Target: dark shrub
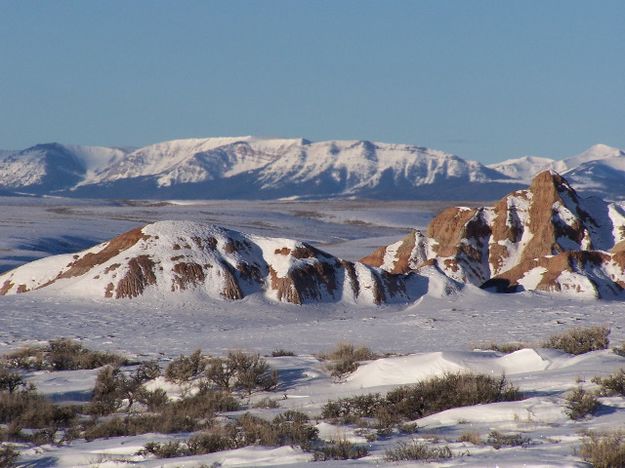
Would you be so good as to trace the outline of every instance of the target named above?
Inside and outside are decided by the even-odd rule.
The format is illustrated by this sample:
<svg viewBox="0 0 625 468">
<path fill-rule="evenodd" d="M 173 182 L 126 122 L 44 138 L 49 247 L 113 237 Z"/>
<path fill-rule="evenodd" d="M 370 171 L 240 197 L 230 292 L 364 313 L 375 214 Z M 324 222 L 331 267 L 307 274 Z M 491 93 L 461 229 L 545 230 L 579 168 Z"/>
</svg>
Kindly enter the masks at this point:
<svg viewBox="0 0 625 468">
<path fill-rule="evenodd" d="M 504 434 L 498 431 L 490 431 L 487 441 L 487 444 L 492 445 L 495 449 L 499 449 L 505 446 L 524 446 L 528 445 L 532 440 L 519 434 Z"/>
<path fill-rule="evenodd" d="M 17 427 L 36 429 L 54 428 L 54 429 L 68 425 L 75 417 L 77 409 L 73 407 L 54 405 L 31 389 L 11 393 L 5 392 L 0 392 L 0 423 L 5 424 L 11 424 Z"/>
<path fill-rule="evenodd" d="M 209 359 L 207 365 L 205 373 L 208 380 L 218 388 L 226 390 L 230 389 L 234 382 L 235 370 L 232 366 L 232 362 L 225 358 L 215 357 Z"/>
<path fill-rule="evenodd" d="M 152 454 L 159 458 L 171 458 L 189 455 L 190 454 L 186 447 L 182 443 L 178 441 L 171 441 L 162 443 L 150 442 L 146 444 L 143 452 Z"/>
<path fill-rule="evenodd" d="M 441 377 L 436 377 L 413 385 L 400 387 L 389 392 L 386 397 L 386 401 L 399 414 L 408 419 L 415 419 L 452 408 L 504 401 L 511 401 L 521 399 L 518 390 L 507 381 L 504 376 L 497 378 L 486 375 L 466 373 L 448 373 Z"/>
<path fill-rule="evenodd" d="M 135 371 L 133 375 L 134 379 L 141 383 L 144 383 L 157 378 L 161 375 L 161 370 L 159 365 L 157 361 L 147 361 L 141 363 Z"/>
<path fill-rule="evenodd" d="M 0 444 L 0 467 L 7 468 L 15 466 L 16 461 L 19 456 L 19 452 L 16 449 L 14 445 L 8 444 Z"/>
<path fill-rule="evenodd" d="M 384 457 L 386 461 L 408 461 L 412 460 L 429 461 L 444 459 L 448 459 L 452 457 L 452 453 L 448 446 L 440 447 L 432 447 L 425 443 L 416 440 L 412 440 L 408 442 L 400 442 L 394 447 L 386 451 Z"/>
<path fill-rule="evenodd" d="M 113 353 L 89 350 L 79 343 L 73 340 L 63 338 L 50 341 L 46 347 L 28 347 L 5 356 L 5 361 L 8 366 L 27 369 L 66 370 L 92 369 L 106 365 L 120 366 L 129 362 L 123 357 Z"/>
<path fill-rule="evenodd" d="M 609 396 L 616 395 L 620 396 L 625 397 L 625 369 L 620 369 L 613 374 L 609 376 L 604 378 L 596 377 L 591 380 L 600 386 L 600 392 L 602 395 Z"/>
<path fill-rule="evenodd" d="M 194 395 L 172 402 L 165 408 L 164 413 L 183 415 L 194 419 L 207 418 L 212 418 L 218 412 L 237 411 L 240 407 L 239 403 L 230 393 L 204 388 Z"/>
<path fill-rule="evenodd" d="M 98 373 L 91 401 L 91 405 L 90 409 L 93 414 L 102 415 L 106 415 L 116 411 L 121 408 L 126 391 L 127 381 L 118 367 L 106 366 Z"/>
<path fill-rule="evenodd" d="M 277 430 L 271 422 L 265 420 L 247 413 L 245 413 L 237 422 L 241 432 L 241 438 L 240 440 L 241 446 L 257 445 L 270 446 L 279 446 L 279 438 Z"/>
<path fill-rule="evenodd" d="M 477 346 L 479 349 L 486 350 L 490 350 L 499 352 L 503 354 L 509 354 L 520 350 L 530 346 L 525 343 L 514 342 L 506 343 L 500 343 L 490 342 L 488 343 L 484 343 Z"/>
<path fill-rule="evenodd" d="M 243 390 L 250 394 L 255 390 L 270 390 L 276 387 L 278 382 L 277 372 L 271 370 L 265 359 L 258 354 L 248 353 L 237 351 L 235 352 L 230 352 L 227 357 L 228 365 L 233 370 L 236 379 L 234 383 L 235 387 Z"/>
<path fill-rule="evenodd" d="M 566 413 L 571 419 L 576 420 L 582 419 L 585 417 L 594 413 L 599 405 L 597 398 L 593 394 L 588 392 L 580 386 L 568 393 L 565 400 Z"/>
<path fill-rule="evenodd" d="M 279 445 L 284 445 L 299 446 L 305 450 L 309 450 L 312 446 L 313 442 L 317 440 L 318 436 L 318 429 L 310 424 L 308 416 L 303 413 L 297 411 L 289 410 L 277 416 L 273 421 L 273 425 L 276 431 Z"/>
<path fill-rule="evenodd" d="M 201 354 L 201 350 L 198 349 L 189 356 L 181 355 L 170 362 L 165 371 L 165 378 L 169 381 L 179 383 L 187 382 L 194 378 L 198 377 L 203 374 L 207 364 L 207 358 Z"/>
<path fill-rule="evenodd" d="M 339 343 L 335 349 L 328 352 L 320 353 L 319 358 L 323 360 L 332 361 L 327 366 L 330 371 L 332 376 L 338 379 L 342 378 L 347 374 L 354 372 L 358 367 L 358 362 L 376 359 L 378 356 L 366 347 L 360 347 L 356 348 L 352 343 Z"/>
<path fill-rule="evenodd" d="M 272 350 L 271 356 L 274 357 L 288 357 L 297 356 L 294 352 L 280 348 L 273 351 Z"/>
<path fill-rule="evenodd" d="M 0 366 L 0 391 L 7 391 L 10 393 L 12 393 L 20 387 L 24 387 L 25 383 L 21 375 L 3 366 Z"/>
<path fill-rule="evenodd" d="M 367 394 L 350 397 L 327 402 L 322 409 L 322 418 L 343 418 L 347 416 L 366 417 L 374 417 L 379 409 L 386 406 L 386 399 L 378 393 L 373 394 Z"/>
<path fill-rule="evenodd" d="M 354 444 L 346 440 L 330 441 L 314 452 L 314 460 L 318 461 L 339 460 L 356 459 L 364 457 L 368 455 L 368 450 L 366 446 Z"/>
<path fill-rule="evenodd" d="M 580 450 L 580 454 L 585 461 L 590 463 L 594 468 L 608 468 L 621 467 L 625 466 L 625 432 L 621 431 L 609 433 L 589 433 L 583 438 Z"/>
<path fill-rule="evenodd" d="M 593 326 L 585 328 L 581 327 L 574 328 L 557 335 L 552 336 L 541 345 L 546 348 L 552 348 L 561 350 L 570 354 L 577 355 L 597 350 L 607 349 L 609 345 L 609 339 L 610 329 L 606 327 Z"/>
<path fill-rule="evenodd" d="M 169 398 L 164 390 L 160 388 L 150 391 L 144 389 L 138 393 L 137 397 L 137 401 L 145 405 L 150 412 L 161 411 L 169 402 Z"/>
<path fill-rule="evenodd" d="M 214 430 L 209 432 L 203 432 L 195 435 L 190 438 L 187 443 L 189 452 L 192 455 L 198 455 L 217 452 L 236 448 L 236 441 L 228 434 L 224 431 Z"/>
<path fill-rule="evenodd" d="M 402 386 L 390 391 L 384 398 L 378 394 L 366 394 L 327 402 L 322 409 L 322 418 L 340 418 L 344 419 L 349 416 L 364 417 L 377 417 L 385 420 L 416 419 L 451 408 L 503 401 L 511 401 L 520 399 L 520 392 L 503 377 L 495 378 L 487 375 L 473 374 L 454 374 L 448 373 L 441 377 L 437 377 L 408 386 Z"/>
</svg>

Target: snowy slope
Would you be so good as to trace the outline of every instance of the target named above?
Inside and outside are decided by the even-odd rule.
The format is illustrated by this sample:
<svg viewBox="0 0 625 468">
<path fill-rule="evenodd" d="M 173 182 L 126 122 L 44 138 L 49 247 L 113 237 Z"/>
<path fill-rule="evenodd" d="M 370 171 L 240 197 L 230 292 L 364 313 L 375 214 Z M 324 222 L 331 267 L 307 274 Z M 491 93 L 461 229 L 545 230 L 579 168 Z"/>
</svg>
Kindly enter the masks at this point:
<svg viewBox="0 0 625 468">
<path fill-rule="evenodd" d="M 56 191 L 68 189 L 125 155 L 126 151 L 121 149 L 104 147 L 69 145 L 54 143 L 37 145 L 21 151 L 6 151 L 0 152 L 0 189 L 13 189 L 38 194 L 45 194 Z"/>
</svg>

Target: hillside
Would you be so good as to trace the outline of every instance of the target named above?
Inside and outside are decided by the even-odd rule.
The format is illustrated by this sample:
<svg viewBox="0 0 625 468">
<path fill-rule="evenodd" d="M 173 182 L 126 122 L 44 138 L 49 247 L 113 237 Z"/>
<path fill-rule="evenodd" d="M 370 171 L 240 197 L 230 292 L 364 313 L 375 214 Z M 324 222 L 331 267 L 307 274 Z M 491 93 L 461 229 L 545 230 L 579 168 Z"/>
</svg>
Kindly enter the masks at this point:
<svg viewBox="0 0 625 468">
<path fill-rule="evenodd" d="M 425 233 L 416 231 L 399 242 L 379 249 L 360 261 L 364 263 L 398 274 L 417 270 L 425 265 L 435 266 L 454 280 L 501 292 L 528 290 L 539 290 L 591 297 L 609 298 L 621 295 L 625 284 L 625 208 L 620 204 L 607 203 L 597 198 L 581 198 L 562 176 L 552 171 L 544 171 L 536 176 L 528 189 L 513 192 L 500 200 L 493 206 L 476 208 L 452 207 L 444 210 L 432 220 Z"/>
<path fill-rule="evenodd" d="M 144 296 L 169 300 L 184 292 L 187 299 L 221 298 L 227 300 L 239 300 L 254 294 L 261 294 L 270 300 L 297 304 L 316 302 L 345 302 L 365 304 L 376 304 L 414 301 L 428 291 L 446 294 L 454 290 L 455 283 L 435 270 L 407 275 L 394 275 L 378 269 L 336 258 L 305 243 L 291 240 L 248 235 L 219 227 L 184 221 L 160 221 L 125 233 L 109 241 L 79 253 L 52 256 L 26 264 L 0 276 L 0 295 L 24 293 L 39 289 L 51 294 L 95 298 L 130 299 Z"/>
</svg>

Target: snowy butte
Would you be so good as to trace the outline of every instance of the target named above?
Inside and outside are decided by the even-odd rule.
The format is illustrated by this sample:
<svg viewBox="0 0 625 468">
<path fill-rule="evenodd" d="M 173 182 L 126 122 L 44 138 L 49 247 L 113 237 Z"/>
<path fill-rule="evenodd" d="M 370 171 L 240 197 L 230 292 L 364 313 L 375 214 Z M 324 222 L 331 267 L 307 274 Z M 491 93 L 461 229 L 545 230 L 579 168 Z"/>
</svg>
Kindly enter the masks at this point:
<svg viewBox="0 0 625 468">
<path fill-rule="evenodd" d="M 459 282 L 473 284 L 492 291 L 503 292 L 534 290 L 563 293 L 589 297 L 608 298 L 620 295 L 625 287 L 625 210 L 623 205 L 605 202 L 596 198 L 581 198 L 560 174 L 549 170 L 540 173 L 533 179 L 528 189 L 513 192 L 498 201 L 495 206 L 476 208 L 457 207 L 445 209 L 433 219 L 425 233 L 416 231 L 399 242 L 379 249 L 360 261 L 396 274 L 418 270 L 425 265 L 433 266 L 449 277 Z"/>
<path fill-rule="evenodd" d="M 181 293 L 202 299 L 207 297 L 237 300 L 258 292 L 272 300 L 297 304 L 344 301 L 353 303 L 374 304 L 412 301 L 425 293 L 430 283 L 438 281 L 440 292 L 453 289 L 453 281 L 434 270 L 406 275 L 396 275 L 377 268 L 336 258 L 305 243 L 292 240 L 249 235 L 219 227 L 186 221 L 161 221 L 130 231 L 102 244 L 76 254 L 56 255 L 21 266 L 0 276 L 0 296 L 44 289 L 45 293 L 117 299 L 147 297 L 173 297 Z"/>
</svg>

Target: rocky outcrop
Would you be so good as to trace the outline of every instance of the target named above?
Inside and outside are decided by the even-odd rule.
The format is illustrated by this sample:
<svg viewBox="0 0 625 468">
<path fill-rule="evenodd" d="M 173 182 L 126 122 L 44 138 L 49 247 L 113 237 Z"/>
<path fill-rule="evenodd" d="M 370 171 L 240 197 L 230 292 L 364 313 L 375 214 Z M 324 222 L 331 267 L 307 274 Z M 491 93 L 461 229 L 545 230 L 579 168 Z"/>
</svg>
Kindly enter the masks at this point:
<svg viewBox="0 0 625 468">
<path fill-rule="evenodd" d="M 151 296 L 169 297 L 173 294 L 190 294 L 199 298 L 212 297 L 238 301 L 251 294 L 261 294 L 272 300 L 297 304 L 344 301 L 365 304 L 376 304 L 413 301 L 424 294 L 432 281 L 441 281 L 441 290 L 450 292 L 457 286 L 440 272 L 396 274 L 368 266 L 339 259 L 305 243 L 287 239 L 278 239 L 249 235 L 215 226 L 209 226 L 191 222 L 163 221 L 135 229 L 91 249 L 71 255 L 54 256 L 27 264 L 0 276 L 0 295 L 21 293 L 38 290 L 65 295 L 128 299 Z"/>
<path fill-rule="evenodd" d="M 582 293 L 599 297 L 612 297 L 621 293 L 625 282 L 622 260 L 625 241 L 625 211 L 621 205 L 606 203 L 598 199 L 582 199 L 562 176 L 552 171 L 544 171 L 536 176 L 528 189 L 512 192 L 491 207 L 471 208 L 455 207 L 445 209 L 432 220 L 425 235 L 417 230 L 399 242 L 379 249 L 360 261 L 394 273 L 419 271 L 421 267 L 434 265 L 454 280 L 498 291 L 539 290 L 554 292 Z"/>
</svg>

